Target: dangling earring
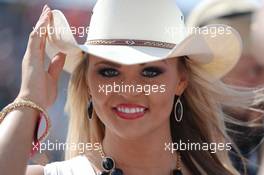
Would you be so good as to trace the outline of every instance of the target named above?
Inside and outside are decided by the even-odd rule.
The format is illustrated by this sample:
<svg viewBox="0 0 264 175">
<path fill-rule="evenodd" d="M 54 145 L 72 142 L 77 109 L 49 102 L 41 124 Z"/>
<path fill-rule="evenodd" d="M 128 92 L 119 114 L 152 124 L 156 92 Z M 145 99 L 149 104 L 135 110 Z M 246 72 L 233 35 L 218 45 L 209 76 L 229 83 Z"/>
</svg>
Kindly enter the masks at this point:
<svg viewBox="0 0 264 175">
<path fill-rule="evenodd" d="M 180 122 L 182 120 L 183 114 L 183 107 L 182 103 L 180 99 L 181 96 L 179 96 L 175 104 L 174 105 L 174 115 L 177 122 Z"/>
<path fill-rule="evenodd" d="M 93 106 L 92 103 L 92 98 L 93 97 L 89 96 L 88 107 L 87 111 L 88 113 L 88 118 L 91 119 L 92 119 Z"/>
</svg>

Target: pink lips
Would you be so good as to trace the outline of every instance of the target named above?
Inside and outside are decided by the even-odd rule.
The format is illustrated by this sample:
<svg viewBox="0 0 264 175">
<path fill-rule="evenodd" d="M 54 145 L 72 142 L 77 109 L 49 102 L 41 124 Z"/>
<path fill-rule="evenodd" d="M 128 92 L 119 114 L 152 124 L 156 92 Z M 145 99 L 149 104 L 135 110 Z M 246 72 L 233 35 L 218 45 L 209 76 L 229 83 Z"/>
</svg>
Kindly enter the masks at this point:
<svg viewBox="0 0 264 175">
<path fill-rule="evenodd" d="M 118 105 L 117 106 L 113 108 L 113 110 L 117 115 L 119 117 L 123 119 L 129 120 L 133 120 L 143 117 L 146 112 L 149 109 L 141 105 L 133 104 L 120 104 Z"/>
</svg>

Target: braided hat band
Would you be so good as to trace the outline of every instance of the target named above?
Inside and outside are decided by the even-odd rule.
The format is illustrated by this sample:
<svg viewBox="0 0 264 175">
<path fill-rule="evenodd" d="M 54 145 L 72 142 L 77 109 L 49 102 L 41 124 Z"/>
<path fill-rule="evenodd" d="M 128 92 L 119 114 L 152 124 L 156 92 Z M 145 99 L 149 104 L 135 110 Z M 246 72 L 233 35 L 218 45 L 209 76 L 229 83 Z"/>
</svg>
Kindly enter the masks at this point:
<svg viewBox="0 0 264 175">
<path fill-rule="evenodd" d="M 139 46 L 154 47 L 158 48 L 173 49 L 176 45 L 177 44 L 164 42 L 149 40 L 142 40 L 124 39 L 97 39 L 95 40 L 89 40 L 84 44 L 89 45 L 117 45 L 134 46 Z"/>
</svg>

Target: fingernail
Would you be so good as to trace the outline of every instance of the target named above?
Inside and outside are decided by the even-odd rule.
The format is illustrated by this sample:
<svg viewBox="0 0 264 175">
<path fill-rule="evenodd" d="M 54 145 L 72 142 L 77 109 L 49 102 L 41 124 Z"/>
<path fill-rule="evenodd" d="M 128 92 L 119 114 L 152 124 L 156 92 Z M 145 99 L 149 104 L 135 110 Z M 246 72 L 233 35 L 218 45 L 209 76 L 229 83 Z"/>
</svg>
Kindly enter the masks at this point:
<svg viewBox="0 0 264 175">
<path fill-rule="evenodd" d="M 44 5 L 42 11 L 42 13 L 45 9 L 47 5 Z"/>
<path fill-rule="evenodd" d="M 45 9 L 44 13 L 43 11 L 43 16 L 46 16 L 49 12 L 50 14 L 50 9 L 46 8 L 48 9 Z"/>
<path fill-rule="evenodd" d="M 46 12 L 44 16 L 45 18 L 49 18 L 50 17 L 50 13 L 52 12 L 49 11 L 47 12 Z"/>
</svg>

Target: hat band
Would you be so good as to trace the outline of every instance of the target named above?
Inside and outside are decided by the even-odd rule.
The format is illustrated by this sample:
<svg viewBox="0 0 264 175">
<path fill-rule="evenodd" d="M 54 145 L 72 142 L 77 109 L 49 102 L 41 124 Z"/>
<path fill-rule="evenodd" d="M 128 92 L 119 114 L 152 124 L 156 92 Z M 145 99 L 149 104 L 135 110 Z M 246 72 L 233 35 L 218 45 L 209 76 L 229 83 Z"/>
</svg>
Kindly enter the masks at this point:
<svg viewBox="0 0 264 175">
<path fill-rule="evenodd" d="M 171 49 L 175 47 L 176 45 L 177 44 L 164 42 L 149 40 L 142 40 L 124 39 L 96 39 L 94 40 L 89 40 L 84 44 L 91 45 L 119 45 L 134 46 L 138 46 L 155 47 L 160 48 Z"/>
</svg>

